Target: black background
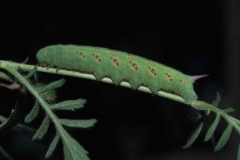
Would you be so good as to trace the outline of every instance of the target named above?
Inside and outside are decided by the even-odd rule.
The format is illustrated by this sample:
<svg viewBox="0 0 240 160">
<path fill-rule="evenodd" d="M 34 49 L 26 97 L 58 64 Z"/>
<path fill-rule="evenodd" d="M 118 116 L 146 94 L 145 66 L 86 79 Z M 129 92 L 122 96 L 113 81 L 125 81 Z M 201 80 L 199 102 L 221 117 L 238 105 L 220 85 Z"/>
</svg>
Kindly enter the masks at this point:
<svg viewBox="0 0 240 160">
<path fill-rule="evenodd" d="M 31 64 L 36 64 L 35 54 L 39 49 L 48 45 L 59 44 L 73 44 L 105 47 L 129 52 L 170 66 L 190 75 L 208 74 L 211 76 L 197 81 L 194 86 L 200 100 L 211 102 L 215 99 L 217 91 L 224 97 L 226 93 L 226 84 L 224 77 L 225 67 L 224 63 L 225 55 L 224 5 L 217 0 L 187 1 L 161 1 L 155 2 L 147 1 L 139 2 L 103 0 L 90 0 L 86 1 L 68 0 L 58 1 L 36 1 L 32 2 L 10 1 L 1 6 L 1 36 L 0 59 L 21 62 L 28 56 Z M 99 159 L 146 160 L 164 159 L 168 160 L 179 159 L 213 159 L 214 155 L 210 142 L 204 144 L 203 139 L 207 131 L 205 127 L 201 135 L 191 148 L 185 150 L 181 148 L 186 142 L 192 126 L 184 122 L 184 117 L 188 115 L 196 116 L 198 112 L 188 106 L 163 98 L 121 87 L 78 78 L 65 77 L 67 83 L 58 90 L 58 100 L 76 99 L 81 97 L 89 101 L 84 108 L 75 112 L 56 112 L 60 118 L 81 119 L 95 118 L 99 120 L 92 129 L 68 129 L 72 136 L 90 152 L 89 158 L 93 160 Z M 15 130 L 5 135 L 0 141 L 3 148 L 15 159 L 43 159 L 50 142 L 41 143 L 37 141 L 31 142 L 31 138 Z M 15 103 L 16 93 L 1 87 L 1 115 L 8 116 Z M 229 159 L 236 159 L 237 147 L 232 138 L 219 154 L 222 160 L 227 155 Z M 49 159 L 63 159 L 62 146 L 60 142 L 57 149 Z M 62 78 L 64 76 L 57 75 L 41 74 L 43 80 L 49 82 Z M 29 125 L 36 128 L 40 125 L 44 115 L 43 110 L 36 120 Z M 215 136 L 218 139 L 226 126 L 226 122 L 222 121 Z M 49 131 L 49 135 L 55 131 L 53 125 Z M 234 131 L 235 139 L 239 140 Z M 28 109 L 29 113 L 31 105 Z"/>
</svg>

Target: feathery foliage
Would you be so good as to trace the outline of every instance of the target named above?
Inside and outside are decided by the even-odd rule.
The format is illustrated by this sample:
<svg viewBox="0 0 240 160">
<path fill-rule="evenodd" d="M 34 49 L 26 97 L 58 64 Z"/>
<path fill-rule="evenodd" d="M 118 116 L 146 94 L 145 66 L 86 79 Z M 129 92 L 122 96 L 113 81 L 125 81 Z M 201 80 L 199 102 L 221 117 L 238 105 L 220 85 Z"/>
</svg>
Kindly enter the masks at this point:
<svg viewBox="0 0 240 160">
<path fill-rule="evenodd" d="M 216 129 L 218 124 L 219 124 L 220 118 L 220 114 L 217 114 L 215 119 L 211 126 L 208 130 L 207 132 L 204 140 L 205 142 L 211 139 Z"/>
<path fill-rule="evenodd" d="M 49 148 L 44 158 L 50 157 L 55 149 L 60 139 L 62 140 L 65 160 L 89 160 L 88 155 L 87 157 L 88 152 L 71 136 L 66 131 L 63 126 L 79 128 L 88 128 L 93 126 L 97 121 L 96 119 L 80 120 L 76 120 L 60 119 L 55 115 L 54 111 L 59 110 L 65 110 L 74 111 L 75 109 L 79 109 L 83 107 L 87 100 L 82 99 L 72 100 L 68 100 L 56 103 L 56 94 L 55 90 L 60 87 L 65 83 L 65 80 L 63 79 L 53 82 L 49 84 L 44 84 L 37 82 L 33 82 L 29 79 L 35 75 L 37 70 L 35 66 L 29 73 L 29 74 L 24 77 L 21 75 L 14 69 L 10 67 L 9 72 L 13 74 L 24 87 L 25 91 L 29 91 L 35 98 L 35 104 L 31 111 L 26 115 L 25 120 L 26 123 L 32 122 L 36 118 L 40 111 L 41 106 L 45 113 L 45 117 L 31 140 L 41 140 L 45 134 L 46 135 L 50 125 L 50 121 L 54 124 L 56 131 L 56 135 L 49 147 Z M 2 124 L 0 130 L 6 127 L 5 123 L 11 120 L 11 116 L 6 122 Z M 18 123 L 11 123 L 11 128 Z M 15 111 L 17 110 L 19 105 L 16 105 Z"/>
<path fill-rule="evenodd" d="M 86 103 L 86 100 L 80 98 L 75 100 L 67 100 L 59 102 L 55 102 L 57 96 L 55 90 L 62 86 L 66 81 L 63 79 L 47 84 L 38 83 L 36 72 L 42 71 L 40 72 L 56 73 L 56 70 L 49 68 L 48 70 L 38 67 L 6 61 L 0 61 L 0 68 L 5 70 L 12 74 L 15 77 L 13 79 L 4 72 L 0 71 L 0 78 L 7 80 L 11 82 L 16 82 L 22 84 L 22 89 L 19 89 L 20 95 L 24 95 L 23 97 L 19 97 L 19 99 L 23 99 L 27 91 L 35 97 L 35 103 L 31 111 L 26 115 L 25 120 L 26 124 L 32 122 L 38 115 L 40 111 L 45 111 L 45 116 L 40 126 L 37 130 L 33 137 L 33 140 L 41 140 L 46 135 L 51 122 L 55 126 L 56 134 L 49 146 L 48 150 L 45 156 L 46 159 L 52 155 L 59 141 L 62 141 L 65 160 L 89 160 L 88 153 L 65 129 L 64 127 L 90 128 L 97 122 L 96 119 L 78 120 L 59 118 L 54 112 L 58 110 L 74 111 L 74 110 L 83 108 Z M 222 109 L 217 108 L 221 99 L 220 94 L 217 94 L 216 100 L 211 104 L 201 101 L 195 101 L 190 104 L 186 104 L 183 98 L 176 95 L 162 91 L 157 95 L 167 98 L 189 105 L 199 111 L 198 118 L 187 118 L 194 126 L 186 144 L 182 148 L 188 148 L 194 143 L 200 134 L 204 123 L 208 120 L 207 116 L 214 113 L 216 117 L 213 122 L 209 127 L 204 139 L 204 142 L 214 138 L 214 133 L 222 117 L 225 121 L 229 124 L 214 147 L 214 151 L 219 151 L 225 146 L 230 137 L 232 130 L 235 129 L 240 136 L 240 121 L 228 114 L 236 110 L 232 108 Z M 5 122 L 0 125 L 0 133 L 15 126 L 17 123 L 21 121 L 21 116 L 24 110 L 21 106 L 26 106 L 21 103 L 22 101 L 17 100 L 15 107 L 9 118 Z M 96 80 L 90 75 L 89 75 L 62 70 L 57 73 L 60 74 Z M 20 68 L 30 71 L 26 76 L 19 74 L 18 69 Z M 147 88 L 141 87 L 138 90 L 145 92 L 152 93 Z M 102 80 L 102 82 L 111 83 L 113 82 L 107 78 Z M 240 146 L 239 144 L 237 159 L 240 160 Z M 129 87 L 129 84 L 121 83 L 120 86 Z M 32 76 L 34 80 L 31 80 Z M 27 102 L 25 99 L 23 102 Z"/>
<path fill-rule="evenodd" d="M 198 117 L 195 119 L 191 119 L 193 123 L 194 121 L 194 127 L 192 131 L 192 132 L 189 137 L 186 145 L 181 148 L 184 148 L 185 149 L 191 146 L 195 141 L 199 135 L 202 129 L 203 125 L 203 119 L 200 113 L 199 113 Z"/>
<path fill-rule="evenodd" d="M 233 113 L 231 112 L 236 111 L 232 108 L 228 108 L 222 110 L 218 108 L 219 102 L 220 104 L 221 97 L 219 93 L 217 93 L 217 97 L 215 101 L 211 105 L 204 102 L 198 101 L 194 102 L 192 105 L 197 109 L 202 108 L 200 109 L 205 109 L 206 112 L 200 111 L 200 113 L 198 117 L 195 121 L 191 120 L 193 123 L 194 121 L 196 127 L 194 127 L 192 132 L 190 135 L 186 145 L 182 148 L 186 148 L 190 147 L 199 135 L 200 131 L 201 131 L 203 122 L 204 122 L 204 118 L 202 117 L 205 117 L 210 114 L 211 110 L 214 114 L 215 112 L 216 117 L 214 121 L 210 127 L 209 127 L 204 140 L 205 142 L 210 140 L 214 135 L 214 133 L 219 123 L 221 117 L 225 119 L 228 124 L 228 126 L 227 127 L 218 141 L 216 146 L 214 146 L 214 150 L 215 152 L 221 150 L 226 144 L 230 137 L 233 128 L 240 134 L 240 121 L 228 115 L 228 113 Z M 240 150 L 238 149 L 237 159 L 240 159 Z"/>
</svg>

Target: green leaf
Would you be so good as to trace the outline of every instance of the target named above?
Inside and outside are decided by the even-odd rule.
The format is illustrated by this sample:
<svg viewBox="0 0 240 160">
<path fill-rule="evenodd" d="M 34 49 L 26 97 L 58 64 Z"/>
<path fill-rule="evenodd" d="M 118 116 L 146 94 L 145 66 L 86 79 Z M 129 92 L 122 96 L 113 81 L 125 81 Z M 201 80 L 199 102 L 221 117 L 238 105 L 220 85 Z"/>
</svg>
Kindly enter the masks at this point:
<svg viewBox="0 0 240 160">
<path fill-rule="evenodd" d="M 51 104 L 56 103 L 57 95 L 56 97 L 56 92 L 53 88 L 53 90 L 50 90 L 46 91 L 44 87 L 48 85 L 41 83 L 39 83 L 39 82 L 35 84 L 34 87 L 35 89 L 39 91 L 40 88 L 40 92 L 44 91 L 42 92 L 44 93 L 39 93 L 40 95 L 43 99 L 44 100 L 49 104 Z M 42 88 L 43 90 L 41 90 Z"/>
<path fill-rule="evenodd" d="M 63 133 L 62 137 L 64 153 L 65 160 L 90 160 L 88 156 L 87 157 L 88 152 L 73 138 L 63 129 L 62 132 Z"/>
<path fill-rule="evenodd" d="M 235 111 L 236 110 L 232 108 L 229 108 L 222 110 L 226 113 L 230 113 Z"/>
<path fill-rule="evenodd" d="M 215 148 L 215 151 L 219 151 L 224 146 L 228 140 L 232 131 L 233 125 L 231 124 L 230 123 L 223 133 L 217 144 Z"/>
<path fill-rule="evenodd" d="M 31 78 L 34 74 L 34 72 L 35 74 L 37 70 L 37 66 L 35 66 L 27 75 L 25 78 L 27 79 Z"/>
<path fill-rule="evenodd" d="M 210 128 L 209 128 L 207 132 L 204 140 L 205 142 L 209 140 L 210 140 L 214 133 L 218 124 L 219 124 L 220 118 L 220 114 L 217 114 L 217 115 L 213 123 Z"/>
<path fill-rule="evenodd" d="M 46 85 L 39 89 L 38 92 L 40 94 L 46 92 L 50 90 L 53 90 L 62 86 L 65 82 L 65 80 L 63 79 L 59 79 L 61 80 L 58 80 L 49 84 Z"/>
<path fill-rule="evenodd" d="M 56 103 L 57 96 L 56 95 L 56 91 L 54 90 L 50 90 L 50 91 L 42 93 L 41 96 L 48 104 L 51 104 Z"/>
<path fill-rule="evenodd" d="M 219 93 L 217 93 L 217 95 L 216 99 L 212 104 L 213 106 L 218 107 L 218 105 L 221 99 L 221 97 Z"/>
<path fill-rule="evenodd" d="M 48 129 L 50 124 L 50 120 L 49 116 L 46 115 L 41 125 L 34 135 L 32 140 L 40 139 L 38 140 L 42 139 L 42 138 L 46 133 Z"/>
<path fill-rule="evenodd" d="M 38 114 L 40 109 L 39 103 L 37 100 L 34 106 L 28 115 L 26 116 L 24 121 L 27 123 L 31 122 L 32 120 L 36 118 Z"/>
<path fill-rule="evenodd" d="M 57 145 L 59 141 L 60 137 L 60 136 L 61 135 L 57 134 L 51 143 L 45 156 L 45 158 L 47 158 L 51 156 Z"/>
<path fill-rule="evenodd" d="M 203 124 L 203 122 L 200 122 L 196 124 L 193 129 L 192 132 L 189 137 L 186 145 L 181 148 L 184 148 L 185 149 L 190 147 L 195 141 L 199 135 L 201 131 Z"/>
<path fill-rule="evenodd" d="M 79 109 L 83 107 L 84 107 L 84 105 L 86 102 L 86 100 L 82 99 L 78 99 L 76 100 L 67 100 L 56 104 L 50 105 L 49 109 L 50 108 L 52 110 L 67 110 L 74 111 L 75 109 Z"/>
<path fill-rule="evenodd" d="M 86 128 L 92 127 L 97 121 L 96 119 L 82 120 L 74 120 L 64 119 L 60 119 L 60 123 L 63 125 L 70 127 L 73 127 Z"/>
</svg>

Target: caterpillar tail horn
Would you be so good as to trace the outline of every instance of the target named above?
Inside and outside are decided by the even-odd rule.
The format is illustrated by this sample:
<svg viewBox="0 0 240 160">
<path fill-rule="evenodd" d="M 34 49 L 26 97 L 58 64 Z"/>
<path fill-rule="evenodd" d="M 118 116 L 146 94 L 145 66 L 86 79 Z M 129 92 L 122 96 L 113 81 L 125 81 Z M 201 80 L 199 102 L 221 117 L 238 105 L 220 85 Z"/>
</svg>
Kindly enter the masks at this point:
<svg viewBox="0 0 240 160">
<path fill-rule="evenodd" d="M 195 80 L 199 80 L 197 79 L 203 78 L 209 76 L 208 74 L 204 75 L 196 75 L 191 77 Z"/>
</svg>

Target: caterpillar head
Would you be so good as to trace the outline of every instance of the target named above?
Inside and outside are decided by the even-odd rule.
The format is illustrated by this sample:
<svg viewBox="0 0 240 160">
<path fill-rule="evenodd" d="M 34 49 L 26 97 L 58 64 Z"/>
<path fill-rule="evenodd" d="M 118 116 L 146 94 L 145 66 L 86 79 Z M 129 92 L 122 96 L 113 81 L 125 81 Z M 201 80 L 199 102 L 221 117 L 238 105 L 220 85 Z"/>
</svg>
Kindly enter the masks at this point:
<svg viewBox="0 0 240 160">
<path fill-rule="evenodd" d="M 36 58 L 39 64 L 40 63 L 41 64 L 45 62 L 43 53 L 42 49 L 38 51 L 36 55 Z"/>
</svg>

